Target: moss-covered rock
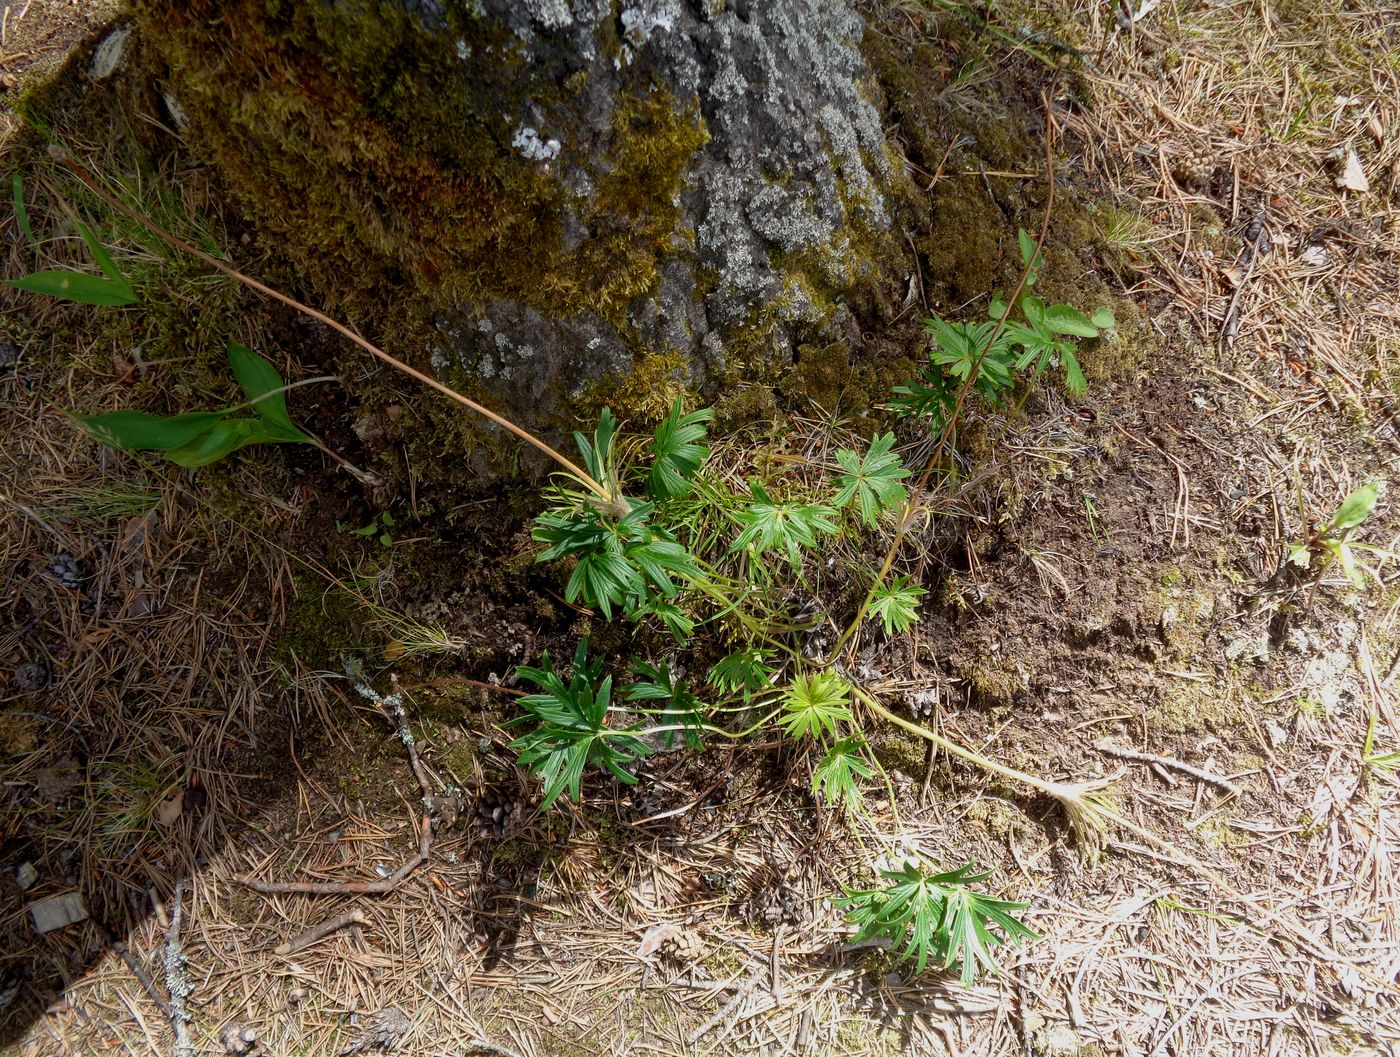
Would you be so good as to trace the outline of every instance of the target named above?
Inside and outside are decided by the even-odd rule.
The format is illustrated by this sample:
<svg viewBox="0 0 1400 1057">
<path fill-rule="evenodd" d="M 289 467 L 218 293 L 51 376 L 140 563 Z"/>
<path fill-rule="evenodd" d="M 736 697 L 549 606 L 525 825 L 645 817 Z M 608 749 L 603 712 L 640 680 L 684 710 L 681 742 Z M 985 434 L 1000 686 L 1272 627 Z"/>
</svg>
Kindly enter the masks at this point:
<svg viewBox="0 0 1400 1057">
<path fill-rule="evenodd" d="M 582 398 L 638 364 L 667 363 L 667 379 L 702 389 L 732 379 L 737 347 L 744 365 L 785 362 L 800 340 L 834 340 L 855 329 L 846 299 L 855 287 L 877 283 L 893 261 L 868 249 L 890 222 L 885 198 L 894 179 L 876 107 L 866 98 L 860 18 L 835 0 L 740 0 L 726 4 L 563 2 L 356 0 L 309 4 L 280 0 L 135 0 L 141 39 L 158 55 L 171 113 L 180 115 L 184 135 L 314 298 L 464 390 L 485 394 L 514 416 L 539 425 L 564 425 Z"/>
</svg>

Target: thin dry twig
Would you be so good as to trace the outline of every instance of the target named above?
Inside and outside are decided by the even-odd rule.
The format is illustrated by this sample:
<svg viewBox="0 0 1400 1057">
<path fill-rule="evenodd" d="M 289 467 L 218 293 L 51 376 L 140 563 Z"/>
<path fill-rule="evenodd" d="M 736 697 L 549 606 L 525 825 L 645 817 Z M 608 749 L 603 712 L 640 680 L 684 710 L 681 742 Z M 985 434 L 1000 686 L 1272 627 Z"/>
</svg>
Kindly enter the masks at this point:
<svg viewBox="0 0 1400 1057">
<path fill-rule="evenodd" d="M 1099 742 L 1094 746 L 1097 751 L 1120 759 L 1172 769 L 1206 783 L 1214 785 L 1235 796 L 1241 796 L 1241 788 L 1221 775 L 1194 766 L 1175 758 L 1146 753 L 1124 748 L 1105 742 Z"/>
<path fill-rule="evenodd" d="M 381 695 L 364 680 L 363 672 L 357 665 L 347 664 L 347 672 L 353 678 L 356 691 L 380 707 L 394 723 L 408 755 L 410 764 L 421 788 L 424 812 L 419 822 L 419 844 L 417 853 L 402 864 L 399 869 L 386 877 L 374 881 L 358 882 L 265 882 L 249 876 L 240 879 L 242 884 L 264 894 L 291 893 L 314 894 L 380 894 L 392 891 L 430 857 L 432 838 L 430 807 L 433 788 L 418 756 L 416 740 L 408 724 L 403 695 L 394 679 L 394 690 L 387 696 Z"/>
<path fill-rule="evenodd" d="M 314 944 L 334 932 L 351 924 L 365 924 L 366 918 L 362 911 L 356 909 L 322 922 L 308 929 L 289 940 L 277 946 L 274 950 L 275 954 L 284 956 L 298 952 Z"/>
</svg>

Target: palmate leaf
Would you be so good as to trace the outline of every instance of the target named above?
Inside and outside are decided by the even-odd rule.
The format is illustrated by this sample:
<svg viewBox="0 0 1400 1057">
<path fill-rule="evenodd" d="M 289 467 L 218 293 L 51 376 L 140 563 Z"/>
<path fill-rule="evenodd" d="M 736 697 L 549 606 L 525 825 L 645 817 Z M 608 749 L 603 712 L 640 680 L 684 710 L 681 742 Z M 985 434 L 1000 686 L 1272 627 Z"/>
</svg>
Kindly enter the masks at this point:
<svg viewBox="0 0 1400 1057">
<path fill-rule="evenodd" d="M 816 547 L 819 536 L 836 534 L 839 530 L 833 519 L 836 512 L 829 506 L 775 501 L 760 482 L 749 480 L 751 504 L 737 515 L 743 528 L 731 548 L 731 553 L 744 550 L 756 556 L 777 549 L 784 553 L 795 570 L 801 567 L 801 548 Z"/>
<path fill-rule="evenodd" d="M 869 607 L 869 615 L 882 623 L 886 635 L 903 634 L 917 621 L 920 598 L 928 592 L 920 585 L 910 583 L 907 576 L 899 575 L 876 589 Z"/>
<path fill-rule="evenodd" d="M 606 725 L 612 690 L 612 676 L 601 677 L 602 659 L 588 660 L 588 640 L 583 638 L 577 646 L 569 682 L 565 683 L 545 651 L 539 668 L 522 666 L 517 673 L 541 691 L 519 699 L 526 714 L 510 722 L 514 726 L 534 721 L 535 728 L 515 738 L 508 747 L 517 752 L 520 763 L 542 780 L 545 789 L 541 807 L 547 807 L 566 790 L 576 802 L 579 798 L 583 771 L 591 764 L 602 767 L 629 785 L 637 778 L 624 768 L 652 751 L 630 730 L 615 730 Z"/>
<path fill-rule="evenodd" d="M 579 559 L 564 592 L 569 603 L 582 598 L 587 605 L 599 609 L 608 620 L 616 609 L 633 615 L 656 598 L 671 599 L 680 591 L 676 581 L 687 582 L 700 575 L 693 556 L 665 530 L 647 522 L 653 511 L 653 505 L 631 500 L 629 514 L 615 521 L 587 505 L 547 511 L 537 517 L 532 528 L 532 538 L 549 544 L 536 560 L 545 561 L 571 555 Z"/>
<path fill-rule="evenodd" d="M 632 669 L 638 680 L 623 688 L 623 695 L 628 701 L 649 703 L 659 708 L 662 714 L 659 718 L 666 726 L 681 726 L 687 747 L 697 750 L 703 748 L 701 733 L 705 725 L 704 705 L 689 689 L 684 679 L 675 679 L 665 661 L 659 667 L 635 660 Z M 669 749 L 674 743 L 676 731 L 669 730 L 662 733 L 664 743 Z"/>
<path fill-rule="evenodd" d="M 653 463 L 646 485 L 648 493 L 654 499 L 680 498 L 690 490 L 689 479 L 697 472 L 709 456 L 709 449 L 701 445 L 707 434 L 707 423 L 712 420 L 714 412 L 706 407 L 684 415 L 682 402 L 678 397 L 669 415 L 656 427 L 652 448 Z"/>
<path fill-rule="evenodd" d="M 971 986 L 979 970 L 997 971 L 992 949 L 1003 943 L 1037 936 L 1012 915 L 1029 904 L 1006 901 L 979 894 L 970 887 L 990 876 L 970 863 L 950 872 L 928 873 L 918 863 L 908 862 L 898 869 L 880 871 L 885 887 L 850 891 L 837 902 L 844 906 L 849 919 L 858 926 L 856 941 L 883 937 L 904 948 L 897 954 L 900 961 L 914 960 L 919 973 L 932 961 L 945 968 L 960 965 L 962 984 Z"/>
<path fill-rule="evenodd" d="M 837 462 L 845 472 L 835 478 L 839 490 L 832 504 L 839 509 L 845 509 L 853 500 L 857 502 L 862 520 L 868 527 L 875 527 L 882 511 L 900 506 L 907 497 L 907 491 L 899 482 L 911 474 L 891 450 L 896 436 L 892 433 L 874 435 L 869 449 L 863 457 L 852 449 L 839 449 L 836 454 Z"/>
<path fill-rule="evenodd" d="M 874 770 L 866 758 L 866 742 L 861 737 L 838 740 L 813 771 L 812 792 L 824 796 L 828 804 L 843 802 L 852 813 L 859 809 L 862 799 L 858 782 L 873 777 Z"/>
<path fill-rule="evenodd" d="M 854 722 L 849 703 L 851 687 L 843 677 L 834 672 L 819 672 L 811 675 L 798 675 L 784 692 L 782 698 L 783 713 L 780 722 L 787 734 L 796 740 L 805 736 L 838 738 L 838 724 Z"/>
<path fill-rule="evenodd" d="M 754 694 L 769 689 L 776 670 L 771 666 L 772 651 L 757 647 L 748 647 L 729 654 L 713 666 L 708 676 L 709 685 L 726 694 L 740 694 L 745 702 L 749 702 Z"/>
</svg>

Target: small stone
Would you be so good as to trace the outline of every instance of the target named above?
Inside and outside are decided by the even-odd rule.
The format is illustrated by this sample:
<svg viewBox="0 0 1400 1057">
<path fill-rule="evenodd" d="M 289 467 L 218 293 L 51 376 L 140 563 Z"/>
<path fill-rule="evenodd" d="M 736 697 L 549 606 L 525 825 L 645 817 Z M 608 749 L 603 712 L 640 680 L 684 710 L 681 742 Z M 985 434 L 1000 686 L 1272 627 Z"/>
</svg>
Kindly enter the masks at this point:
<svg viewBox="0 0 1400 1057">
<path fill-rule="evenodd" d="M 21 348 L 9 342 L 0 341 L 0 370 L 13 369 L 21 357 Z"/>
<path fill-rule="evenodd" d="M 27 890 L 38 880 L 38 872 L 32 863 L 26 861 L 19 866 L 16 872 L 16 883 L 21 890 Z"/>
<path fill-rule="evenodd" d="M 81 896 L 78 892 L 67 892 L 38 901 L 28 908 L 37 932 L 48 933 L 86 919 L 88 914 Z"/>
</svg>

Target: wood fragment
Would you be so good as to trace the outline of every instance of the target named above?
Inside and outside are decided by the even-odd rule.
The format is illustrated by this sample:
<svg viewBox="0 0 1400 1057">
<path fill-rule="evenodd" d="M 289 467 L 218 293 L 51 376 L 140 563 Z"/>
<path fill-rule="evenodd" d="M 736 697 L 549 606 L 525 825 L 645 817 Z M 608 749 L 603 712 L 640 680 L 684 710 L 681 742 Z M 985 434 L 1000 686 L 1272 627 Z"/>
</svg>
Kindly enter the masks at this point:
<svg viewBox="0 0 1400 1057">
<path fill-rule="evenodd" d="M 362 911 L 357 909 L 324 921 L 274 948 L 274 954 L 281 956 L 290 955 L 311 946 L 332 933 L 351 924 L 364 924 L 366 919 Z"/>
<path fill-rule="evenodd" d="M 1198 768 L 1174 758 L 1139 752 L 1135 750 L 1127 749 L 1104 742 L 1099 742 L 1094 745 L 1096 751 L 1121 759 L 1174 770 L 1206 783 L 1214 785 L 1235 796 L 1243 795 L 1241 789 L 1227 778 L 1214 772 Z"/>
</svg>

